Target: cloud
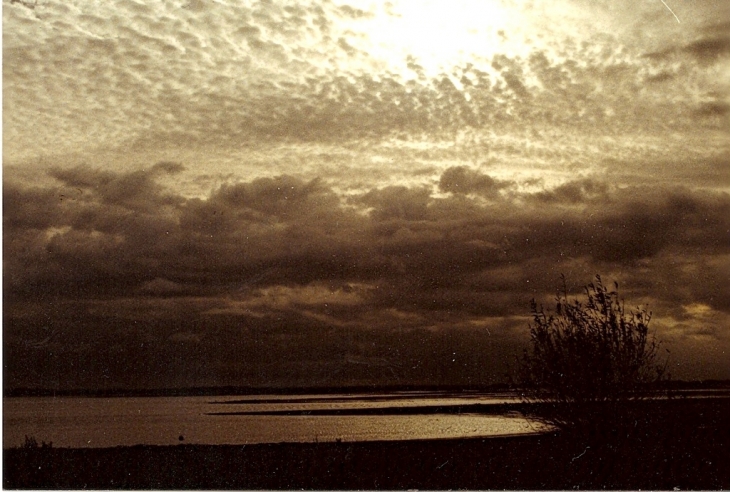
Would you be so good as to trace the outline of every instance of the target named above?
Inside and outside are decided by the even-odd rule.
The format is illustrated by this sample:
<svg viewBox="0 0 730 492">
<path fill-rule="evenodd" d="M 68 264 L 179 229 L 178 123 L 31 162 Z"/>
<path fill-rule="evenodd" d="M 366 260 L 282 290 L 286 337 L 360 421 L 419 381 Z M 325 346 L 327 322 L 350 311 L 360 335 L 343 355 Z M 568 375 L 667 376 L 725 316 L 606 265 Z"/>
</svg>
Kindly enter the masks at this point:
<svg viewBox="0 0 730 492">
<path fill-rule="evenodd" d="M 727 22 L 716 22 L 714 23 L 709 23 L 696 30 L 696 38 L 692 41 L 684 43 L 678 43 L 672 44 L 660 50 L 648 53 L 643 56 L 653 60 L 670 60 L 679 56 L 687 56 L 704 65 L 712 64 L 730 56 L 730 30 Z"/>
<path fill-rule="evenodd" d="M 676 78 L 676 75 L 665 71 L 647 77 L 647 81 L 654 83 L 661 83 L 670 81 Z"/>
<path fill-rule="evenodd" d="M 645 300 L 688 326 L 686 333 L 714 333 L 724 341 L 720 314 L 700 319 L 671 308 L 700 302 L 716 313 L 730 313 L 730 302 L 722 293 L 722 280 L 730 251 L 730 198 L 727 194 L 656 186 L 613 187 L 594 179 L 579 179 L 539 192 L 518 192 L 517 186 L 498 200 L 483 200 L 505 185 L 479 172 L 454 166 L 441 175 L 440 191 L 461 190 L 437 196 L 432 188 L 400 186 L 378 188 L 343 199 L 323 179 L 305 180 L 285 175 L 222 184 L 205 198 L 186 198 L 165 187 L 160 180 L 179 166 L 161 165 L 120 174 L 89 167 L 50 172 L 59 181 L 44 188 L 5 183 L 4 292 L 11 352 L 32 357 L 48 319 L 59 333 L 51 365 L 62 375 L 69 375 L 71 365 L 83 362 L 98 371 L 105 356 L 125 361 L 108 370 L 120 375 L 129 371 L 145 375 L 141 381 L 174 383 L 177 373 L 159 366 L 164 362 L 195 381 L 262 381 L 262 376 L 293 382 L 285 374 L 305 365 L 323 377 L 334 370 L 338 381 L 393 377 L 411 381 L 427 379 L 437 369 L 428 360 L 430 351 L 445 357 L 437 343 L 456 343 L 471 369 L 450 373 L 446 381 L 483 380 L 495 374 L 477 376 L 477 352 L 465 341 L 470 340 L 497 358 L 511 352 L 523 341 L 520 334 L 497 321 L 523 317 L 530 298 L 549 301 L 563 272 L 576 288 L 598 271 L 617 276 L 634 299 Z M 22 369 L 13 361 L 12 368 L 24 382 L 50 376 L 40 368 Z M 347 361 L 387 360 L 369 375 L 354 369 L 367 366 Z M 176 357 L 193 357 L 201 372 L 177 367 Z M 58 192 L 80 188 L 73 200 L 57 200 Z M 378 351 L 365 350 L 361 344 L 380 343 Z M 133 344 L 147 344 L 148 350 L 132 351 Z M 236 363 L 242 353 L 253 366 Z M 92 380 L 69 376 L 81 386 Z M 487 328 L 496 337 L 493 345 L 483 330 Z M 264 358 L 266 349 L 282 362 Z M 424 349 L 413 348 L 419 336 Z M 139 194 L 130 182 L 147 191 Z M 123 331 L 131 323 L 137 332 Z"/>
<path fill-rule="evenodd" d="M 346 17 L 358 19 L 363 18 L 373 18 L 373 13 L 365 11 L 361 9 L 352 7 L 348 5 L 343 5 L 339 7 L 339 13 Z"/>
<path fill-rule="evenodd" d="M 374 208 L 372 215 L 378 220 L 391 220 L 398 219 L 406 221 L 416 221 L 424 219 L 427 213 L 427 208 L 430 196 L 430 192 L 427 188 L 416 189 L 412 189 L 402 186 L 393 186 L 371 191 L 362 197 L 362 202 Z"/>
<path fill-rule="evenodd" d="M 273 215 L 286 220 L 292 215 L 309 212 L 313 209 L 325 210 L 331 207 L 338 207 L 337 198 L 316 179 L 306 183 L 296 178 L 289 176 L 280 176 L 275 178 L 259 178 L 250 183 L 242 183 L 231 185 L 223 185 L 212 198 L 212 202 L 224 204 L 234 209 L 250 209 L 266 215 Z"/>
<path fill-rule="evenodd" d="M 47 148 L 60 152 L 92 146 L 127 146 L 134 141 L 136 148 L 213 145 L 239 148 L 242 143 L 269 141 L 332 142 L 413 138 L 427 133 L 437 138 L 468 128 L 503 133 L 556 129 L 580 134 L 590 129 L 606 134 L 636 132 L 641 135 L 664 131 L 668 125 L 680 131 L 693 116 L 676 103 L 691 99 L 690 78 L 707 87 L 713 74 L 695 70 L 672 71 L 666 57 L 673 53 L 702 60 L 713 60 L 725 51 L 723 30 L 701 31 L 697 40 L 655 52 L 650 58 L 661 65 L 651 74 L 631 54 L 635 47 L 612 49 L 619 41 L 611 37 L 595 38 L 596 50 L 564 43 L 560 57 L 541 44 L 524 57 L 502 53 L 454 64 L 436 73 L 413 78 L 369 48 L 367 31 L 372 13 L 347 6 L 303 4 L 295 8 L 274 2 L 247 7 L 217 3 L 198 13 L 159 6 L 137 9 L 122 7 L 130 22 L 104 21 L 120 14 L 108 6 L 89 6 L 78 12 L 51 2 L 44 9 L 44 20 L 22 28 L 18 8 L 7 9 L 6 29 L 12 34 L 5 46 L 6 142 L 8 155 L 22 156 L 41 138 Z M 665 80 L 669 73 L 678 81 L 670 89 L 645 87 L 644 79 Z M 417 67 L 421 60 L 405 52 L 399 64 Z M 166 16 L 173 20 L 164 26 L 157 20 Z M 635 97 L 640 90 L 648 97 Z"/>
<path fill-rule="evenodd" d="M 439 189 L 444 192 L 450 192 L 456 194 L 468 194 L 473 193 L 492 198 L 498 197 L 500 189 L 507 187 L 509 183 L 498 181 L 487 175 L 463 166 L 449 167 L 441 176 L 439 183 Z"/>
<path fill-rule="evenodd" d="M 709 337 L 725 343 L 722 321 L 729 304 L 722 292 L 728 246 L 727 86 L 722 76 L 729 28 L 716 6 L 696 5 L 678 26 L 661 4 L 565 2 L 541 10 L 504 3 L 502 34 L 453 28 L 470 40 L 463 47 L 428 43 L 430 55 L 401 32 L 387 34 L 399 6 L 369 9 L 324 2 L 283 3 L 193 2 L 183 8 L 170 4 L 73 4 L 49 0 L 32 11 L 15 4 L 3 9 L 4 167 L 3 199 L 4 293 L 10 352 L 21 354 L 12 367 L 28 381 L 52 376 L 49 367 L 81 384 L 92 384 L 111 359 L 125 359 L 109 372 L 145 374 L 140 382 L 179 381 L 305 381 L 305 368 L 322 381 L 335 372 L 340 381 L 459 379 L 443 349 L 451 343 L 472 355 L 464 379 L 477 377 L 477 348 L 499 359 L 516 347 L 530 297 L 549 302 L 561 272 L 573 280 L 572 293 L 599 271 L 618 278 L 633 297 L 657 306 L 663 329 L 699 336 L 687 353 L 701 358 Z M 52 363 L 21 369 L 24 357 L 35 357 L 49 319 L 55 327 Z M 198 369 L 179 367 L 186 356 L 198 361 Z M 74 377 L 72 367 L 89 367 L 88 375 Z M 684 306 L 708 306 L 703 316 Z"/>
<path fill-rule="evenodd" d="M 710 63 L 726 57 L 730 56 L 730 35 L 726 34 L 727 35 L 700 39 L 688 44 L 684 46 L 683 51 L 691 55 L 703 63 Z"/>
<path fill-rule="evenodd" d="M 181 294 L 185 292 L 185 288 L 181 284 L 167 280 L 163 278 L 158 277 L 154 279 L 144 283 L 139 287 L 139 291 L 148 295 L 157 295 L 166 296 L 170 295 Z"/>
<path fill-rule="evenodd" d="M 61 188 L 44 190 L 6 185 L 4 214 L 7 273 L 7 292 L 30 296 L 45 283 L 44 293 L 90 296 L 94 292 L 173 294 L 184 286 L 218 293 L 239 285 L 307 284 L 315 281 L 374 282 L 395 290 L 408 290 L 409 281 L 420 292 L 455 288 L 453 295 L 465 299 L 460 305 L 474 304 L 463 290 L 485 269 L 542 258 L 546 261 L 586 257 L 594 261 L 628 265 L 672 248 L 700 248 L 710 254 L 721 254 L 730 248 L 725 231 L 729 228 L 730 200 L 726 194 L 650 187 L 611 188 L 603 182 L 584 178 L 534 193 L 512 193 L 495 202 L 481 202 L 481 196 L 493 197 L 504 184 L 478 172 L 456 167 L 445 170 L 438 185 L 442 191 L 457 191 L 437 199 L 428 188 L 398 186 L 376 189 L 344 201 L 319 179 L 305 181 L 286 175 L 222 185 L 206 199 L 183 198 L 156 182 L 154 175 L 165 170 L 157 166 L 123 175 L 87 168 L 51 173 L 65 185 L 83 191 L 73 200 L 57 200 Z M 449 293 L 445 291 L 430 305 L 448 304 Z"/>
<path fill-rule="evenodd" d="M 162 188 L 157 182 L 157 178 L 166 175 L 179 173 L 185 168 L 181 165 L 176 163 L 162 162 L 147 169 L 124 174 L 119 174 L 83 166 L 69 169 L 55 168 L 49 172 L 50 176 L 61 182 L 66 193 L 59 195 L 79 201 L 80 195 L 87 193 L 98 195 L 102 203 L 114 206 L 120 206 L 127 210 L 144 211 L 148 213 L 154 213 L 153 208 L 158 207 L 173 206 L 178 199 L 172 195 L 164 193 Z M 90 217 L 78 217 L 83 220 Z"/>
<path fill-rule="evenodd" d="M 730 103 L 723 101 L 712 101 L 714 102 L 703 103 L 695 110 L 697 115 L 704 117 L 712 117 L 716 116 L 721 117 L 725 117 L 730 111 Z"/>
<path fill-rule="evenodd" d="M 606 183 L 589 179 L 582 179 L 565 183 L 551 190 L 537 193 L 533 197 L 538 200 L 544 202 L 568 203 L 572 204 L 581 203 L 591 200 L 601 200 L 605 201 L 609 195 L 609 188 Z"/>
</svg>

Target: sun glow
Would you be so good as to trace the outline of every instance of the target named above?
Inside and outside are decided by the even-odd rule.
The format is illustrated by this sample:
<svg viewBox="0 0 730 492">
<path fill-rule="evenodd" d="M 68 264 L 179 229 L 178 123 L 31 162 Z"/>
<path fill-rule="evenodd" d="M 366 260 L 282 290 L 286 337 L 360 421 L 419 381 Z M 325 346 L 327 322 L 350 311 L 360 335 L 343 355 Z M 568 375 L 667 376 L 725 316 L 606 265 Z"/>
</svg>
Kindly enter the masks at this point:
<svg viewBox="0 0 730 492">
<path fill-rule="evenodd" d="M 384 61 L 390 70 L 401 73 L 405 78 L 416 78 L 421 74 L 427 77 L 449 72 L 452 67 L 468 63 L 487 66 L 496 52 L 509 53 L 509 39 L 520 26 L 515 12 L 511 12 L 499 0 L 399 0 L 377 10 L 375 15 L 358 26 L 365 31 L 368 53 L 375 58 Z"/>
</svg>

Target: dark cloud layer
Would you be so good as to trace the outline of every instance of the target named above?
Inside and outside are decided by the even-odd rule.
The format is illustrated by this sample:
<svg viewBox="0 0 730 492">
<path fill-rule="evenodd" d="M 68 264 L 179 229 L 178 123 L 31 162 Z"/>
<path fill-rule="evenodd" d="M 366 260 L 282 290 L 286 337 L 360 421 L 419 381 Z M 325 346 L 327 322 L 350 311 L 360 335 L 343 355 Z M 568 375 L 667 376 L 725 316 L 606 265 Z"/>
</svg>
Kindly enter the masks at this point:
<svg viewBox="0 0 730 492">
<path fill-rule="evenodd" d="M 637 300 L 646 300 L 688 326 L 681 334 L 699 333 L 726 347 L 730 337 L 719 316 L 730 316 L 730 300 L 722 286 L 730 264 L 730 198 L 727 194 L 650 186 L 616 187 L 601 181 L 581 179 L 538 192 L 517 192 L 515 186 L 471 168 L 453 167 L 441 174 L 437 190 L 394 185 L 343 198 L 321 179 L 307 181 L 287 175 L 225 183 L 203 198 L 184 197 L 161 185 L 161 178 L 182 170 L 179 164 L 162 163 L 140 171 L 117 173 L 89 167 L 50 171 L 56 185 L 27 187 L 6 180 L 4 184 L 4 343 L 10 385 L 87 386 L 197 384 L 328 384 L 431 381 L 461 383 L 502 380 L 509 370 L 510 358 L 524 340 L 525 315 L 530 297 L 549 302 L 562 272 L 569 276 L 573 291 L 599 271 L 615 275 Z M 714 313 L 714 319 L 698 319 L 692 312 Z M 691 328 L 705 322 L 704 331 Z"/>
</svg>

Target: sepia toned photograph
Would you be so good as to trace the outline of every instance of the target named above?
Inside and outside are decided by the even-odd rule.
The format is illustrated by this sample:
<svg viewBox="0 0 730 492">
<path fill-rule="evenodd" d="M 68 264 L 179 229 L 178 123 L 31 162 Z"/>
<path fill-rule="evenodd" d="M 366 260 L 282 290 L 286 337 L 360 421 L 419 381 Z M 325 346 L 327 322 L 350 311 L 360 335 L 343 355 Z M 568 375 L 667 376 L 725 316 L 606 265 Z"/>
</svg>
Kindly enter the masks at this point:
<svg viewBox="0 0 730 492">
<path fill-rule="evenodd" d="M 712 0 L 2 0 L 2 485 L 4 489 L 407 490 L 730 489 L 730 1 Z"/>
</svg>

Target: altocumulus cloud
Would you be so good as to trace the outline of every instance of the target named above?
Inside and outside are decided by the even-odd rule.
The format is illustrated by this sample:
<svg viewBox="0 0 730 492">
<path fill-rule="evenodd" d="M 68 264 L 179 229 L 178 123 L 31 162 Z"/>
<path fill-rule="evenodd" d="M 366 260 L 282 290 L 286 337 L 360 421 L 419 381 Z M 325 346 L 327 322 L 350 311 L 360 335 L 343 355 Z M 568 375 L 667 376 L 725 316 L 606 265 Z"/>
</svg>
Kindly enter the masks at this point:
<svg viewBox="0 0 730 492">
<path fill-rule="evenodd" d="M 451 139 L 455 133 L 467 129 L 499 135 L 529 135 L 534 142 L 550 142 L 557 131 L 578 142 L 608 136 L 625 139 L 625 146 L 640 146 L 669 132 L 686 132 L 697 126 L 719 130 L 724 122 L 709 117 L 727 94 L 727 86 L 718 80 L 727 49 L 727 23 L 709 23 L 691 30 L 697 37 L 652 51 L 648 43 L 605 33 L 591 33 L 581 44 L 560 40 L 560 50 L 549 44 L 525 41 L 526 54 L 476 53 L 474 61 L 458 61 L 425 74 L 414 55 L 383 58 L 373 46 L 372 19 L 385 13 L 321 2 L 289 6 L 277 2 L 245 4 L 216 2 L 193 8 L 187 5 L 142 5 L 134 2 L 95 6 L 46 1 L 36 12 L 13 4 L 4 11 L 6 29 L 11 33 L 4 46 L 5 123 L 6 153 L 13 160 L 31 157 L 39 138 L 54 152 L 70 152 L 78 148 L 112 148 L 134 142 L 140 147 L 216 145 L 227 150 L 263 140 L 330 143 L 390 139 L 417 139 L 425 133 L 432 139 Z M 666 157 L 688 152 L 685 146 L 666 139 Z M 524 21 L 540 32 L 548 27 L 528 15 Z M 696 87 L 701 87 L 703 101 L 698 103 Z M 673 83 L 645 83 L 671 79 Z M 403 47 L 392 46 L 393 54 Z"/>
</svg>

